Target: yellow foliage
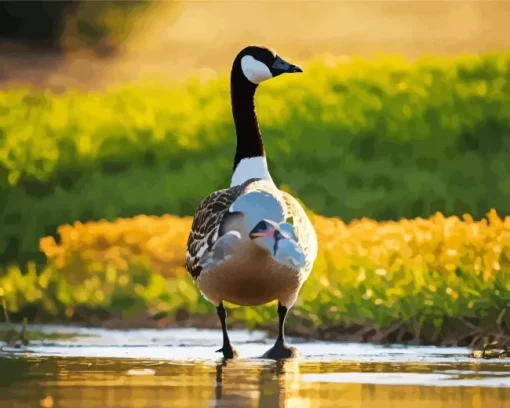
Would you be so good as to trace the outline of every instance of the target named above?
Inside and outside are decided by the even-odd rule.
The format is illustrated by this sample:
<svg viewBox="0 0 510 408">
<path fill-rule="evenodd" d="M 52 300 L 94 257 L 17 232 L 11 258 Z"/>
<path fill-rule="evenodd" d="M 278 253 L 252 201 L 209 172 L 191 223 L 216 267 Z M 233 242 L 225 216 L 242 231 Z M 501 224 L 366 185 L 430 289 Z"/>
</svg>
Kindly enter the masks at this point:
<svg viewBox="0 0 510 408">
<path fill-rule="evenodd" d="M 474 221 L 470 215 L 446 217 L 438 213 L 428 219 L 419 219 L 379 222 L 367 218 L 352 221 L 348 224 L 337 218 L 330 218 L 312 214 L 311 218 L 317 232 L 319 241 L 319 254 L 313 275 L 330 285 L 339 271 L 360 269 L 358 280 L 363 281 L 364 271 L 370 271 L 379 276 L 391 279 L 393 274 L 404 269 L 413 275 L 413 279 L 418 286 L 426 282 L 422 275 L 430 271 L 452 274 L 458 269 L 479 277 L 485 282 L 490 279 L 492 274 L 510 266 L 510 217 L 501 220 L 495 210 L 491 210 L 485 219 Z M 72 225 L 63 225 L 58 228 L 61 242 L 57 244 L 52 236 L 40 239 L 40 247 L 51 264 L 62 270 L 73 270 L 83 267 L 92 272 L 95 266 L 125 271 L 135 261 L 145 261 L 150 269 L 167 277 L 183 277 L 186 245 L 192 218 L 166 215 L 162 217 L 141 215 L 128 219 L 119 219 L 113 222 L 104 221 L 83 223 L 76 222 Z"/>
<path fill-rule="evenodd" d="M 145 261 L 150 269 L 167 277 L 183 277 L 187 235 L 191 226 L 192 217 L 178 217 L 167 215 L 161 217 L 141 215 L 128 219 L 119 219 L 113 222 L 104 221 L 83 223 L 77 222 L 60 226 L 57 231 L 60 236 L 60 244 L 52 237 L 45 237 L 40 240 L 40 249 L 46 256 L 49 262 L 61 270 L 75 270 L 75 268 L 85 267 L 89 270 L 93 270 L 95 265 L 102 269 L 109 269 L 126 271 L 134 261 Z"/>
<path fill-rule="evenodd" d="M 505 313 L 509 303 L 510 247 L 510 217 L 502 218 L 492 209 L 483 220 L 476 221 L 469 215 L 447 217 L 438 213 L 427 219 L 420 218 L 381 222 L 365 218 L 346 223 L 339 219 L 310 214 L 319 238 L 319 254 L 312 273 L 302 290 L 293 311 L 293 318 L 312 328 L 338 327 L 351 324 L 387 329 L 396 323 L 405 323 L 413 327 L 423 327 L 440 332 L 447 318 L 470 318 L 488 330 L 499 330 L 500 325 L 510 323 Z M 141 215 L 134 218 L 63 225 L 58 228 L 60 238 L 58 244 L 51 236 L 40 239 L 40 247 L 49 263 L 39 272 L 32 263 L 25 273 L 13 266 L 0 275 L 0 291 L 10 311 L 17 311 L 26 304 L 36 304 L 53 314 L 63 313 L 71 317 L 76 306 L 98 307 L 124 314 L 174 312 L 183 307 L 192 314 L 215 313 L 212 305 L 202 298 L 184 268 L 187 237 L 192 221 L 191 217 Z M 243 319 L 253 328 L 260 323 L 274 320 L 274 305 L 269 304 L 259 308 L 234 308 L 232 314 L 234 320 Z"/>
<path fill-rule="evenodd" d="M 397 221 L 378 222 L 368 219 L 355 220 L 347 225 L 340 220 L 313 215 L 313 222 L 316 228 L 319 240 L 319 258 L 327 255 L 332 264 L 328 265 L 331 272 L 362 266 L 375 272 L 380 275 L 390 275 L 402 268 L 414 272 L 416 278 L 428 271 L 436 271 L 449 274 L 459 269 L 474 275 L 481 275 L 483 281 L 489 280 L 492 274 L 502 270 L 503 264 L 507 271 L 510 267 L 510 217 L 500 218 L 495 210 L 491 210 L 485 219 L 475 222 L 470 215 L 464 215 L 462 220 L 457 216 L 446 217 L 438 213 L 428 219 L 419 218 L 410 220 L 404 219 Z"/>
</svg>

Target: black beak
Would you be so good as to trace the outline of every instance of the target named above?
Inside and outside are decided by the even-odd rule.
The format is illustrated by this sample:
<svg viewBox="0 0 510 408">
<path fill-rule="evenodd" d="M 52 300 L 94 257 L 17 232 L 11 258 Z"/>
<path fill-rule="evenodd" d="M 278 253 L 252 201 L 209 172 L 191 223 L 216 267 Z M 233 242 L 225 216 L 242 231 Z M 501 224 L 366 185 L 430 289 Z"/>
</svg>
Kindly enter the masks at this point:
<svg viewBox="0 0 510 408">
<path fill-rule="evenodd" d="M 286 72 L 293 73 L 302 73 L 303 71 L 301 67 L 297 65 L 291 65 L 290 69 Z"/>
<path fill-rule="evenodd" d="M 287 73 L 299 73 L 303 72 L 302 68 L 297 65 L 292 64 L 286 61 L 279 56 L 278 57 L 277 55 L 275 60 L 270 68 L 271 73 L 275 76 L 282 75 L 280 74 Z"/>
</svg>

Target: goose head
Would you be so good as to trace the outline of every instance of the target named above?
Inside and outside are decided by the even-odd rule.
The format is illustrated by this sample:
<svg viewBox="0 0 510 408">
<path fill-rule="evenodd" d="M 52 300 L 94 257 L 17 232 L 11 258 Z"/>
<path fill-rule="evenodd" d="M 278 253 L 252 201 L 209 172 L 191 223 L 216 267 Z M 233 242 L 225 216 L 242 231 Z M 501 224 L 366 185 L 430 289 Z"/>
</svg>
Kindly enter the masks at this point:
<svg viewBox="0 0 510 408">
<path fill-rule="evenodd" d="M 256 178 L 272 181 L 266 161 L 264 145 L 255 110 L 255 93 L 260 83 L 283 74 L 303 72 L 300 67 L 285 60 L 269 47 L 251 45 L 241 50 L 235 58 L 232 67 L 230 80 L 231 88 L 231 98 L 232 110 L 235 126 L 237 142 L 232 172 L 231 186 L 242 184 L 249 179 Z"/>
<path fill-rule="evenodd" d="M 303 252 L 297 242 L 297 238 L 294 233 L 293 228 L 290 224 L 285 223 L 279 224 L 270 220 L 266 219 L 261 221 L 250 231 L 249 236 L 252 241 L 259 246 L 269 252 L 274 259 L 281 264 L 296 270 L 300 270 L 305 264 L 305 257 Z"/>
<path fill-rule="evenodd" d="M 264 46 L 251 45 L 240 51 L 234 61 L 233 70 L 241 73 L 243 77 L 254 85 L 258 85 L 264 81 L 286 73 L 299 73 L 304 71 L 299 66 L 286 61 L 273 50 Z"/>
</svg>

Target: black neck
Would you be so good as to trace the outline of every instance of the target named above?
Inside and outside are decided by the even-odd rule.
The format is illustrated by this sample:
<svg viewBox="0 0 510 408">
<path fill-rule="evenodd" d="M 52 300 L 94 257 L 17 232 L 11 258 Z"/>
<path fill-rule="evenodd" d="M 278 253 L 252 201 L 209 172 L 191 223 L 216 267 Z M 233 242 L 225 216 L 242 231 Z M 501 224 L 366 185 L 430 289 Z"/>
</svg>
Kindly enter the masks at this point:
<svg viewBox="0 0 510 408">
<path fill-rule="evenodd" d="M 237 145 L 233 168 L 234 171 L 240 161 L 246 158 L 264 156 L 265 154 L 263 142 L 259 127 L 255 109 L 255 93 L 257 86 L 246 79 L 241 70 L 239 62 L 236 62 L 233 67 L 231 75 L 231 99 L 233 116 L 236 130 L 237 140 Z"/>
</svg>

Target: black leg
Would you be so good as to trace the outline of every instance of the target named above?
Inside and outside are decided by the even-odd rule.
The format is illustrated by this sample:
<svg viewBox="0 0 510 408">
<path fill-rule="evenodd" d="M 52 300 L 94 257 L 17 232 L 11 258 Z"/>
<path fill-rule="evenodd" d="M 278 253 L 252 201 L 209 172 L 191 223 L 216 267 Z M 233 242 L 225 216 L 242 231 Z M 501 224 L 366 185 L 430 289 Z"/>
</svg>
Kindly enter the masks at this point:
<svg viewBox="0 0 510 408">
<path fill-rule="evenodd" d="M 285 343 L 284 327 L 286 316 L 288 311 L 286 307 L 280 304 L 282 303 L 278 302 L 278 306 L 279 326 L 279 334 L 277 340 L 277 342 L 281 342 Z"/>
<path fill-rule="evenodd" d="M 223 336 L 223 347 L 216 352 L 223 352 L 224 359 L 231 359 L 237 357 L 237 352 L 232 346 L 229 339 L 226 324 L 226 311 L 224 307 L 223 303 L 220 303 L 217 309 L 218 316 L 220 320 L 222 328 Z"/>
<path fill-rule="evenodd" d="M 285 341 L 284 326 L 287 313 L 288 309 L 279 302 L 278 305 L 279 327 L 279 334 L 274 346 L 263 355 L 263 358 L 267 358 L 279 360 L 279 359 L 297 357 L 299 354 L 297 350 L 293 347 L 288 346 Z"/>
</svg>

